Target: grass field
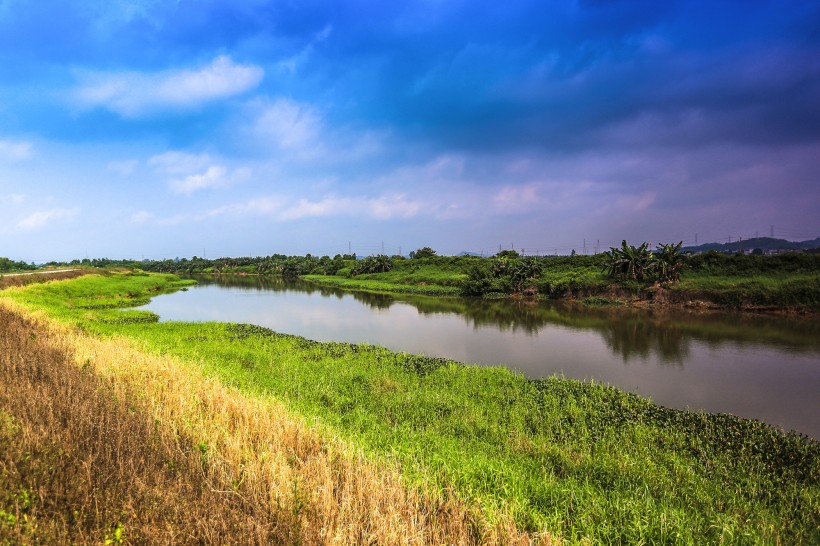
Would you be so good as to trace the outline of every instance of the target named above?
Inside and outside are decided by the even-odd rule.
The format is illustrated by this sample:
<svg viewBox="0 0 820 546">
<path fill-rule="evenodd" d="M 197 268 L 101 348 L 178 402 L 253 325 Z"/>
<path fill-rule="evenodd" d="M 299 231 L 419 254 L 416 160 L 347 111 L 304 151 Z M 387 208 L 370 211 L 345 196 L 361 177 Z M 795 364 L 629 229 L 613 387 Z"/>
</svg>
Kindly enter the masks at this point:
<svg viewBox="0 0 820 546">
<path fill-rule="evenodd" d="M 147 383 L 138 366 L 108 354 L 127 350 L 142 362 L 174 362 L 175 381 L 188 386 L 170 394 L 171 398 L 206 384 L 219 391 L 220 406 L 210 402 L 214 394 L 197 394 L 174 403 L 159 422 L 182 433 L 169 436 L 205 458 L 213 475 L 222 477 L 219 490 L 264 491 L 265 479 L 282 480 L 275 475 L 303 462 L 255 473 L 252 487 L 240 470 L 252 466 L 245 442 L 260 446 L 255 427 L 209 422 L 210 416 L 235 403 L 274 412 L 322 445 L 367 468 L 366 476 L 389 476 L 400 472 L 400 478 L 375 478 L 366 487 L 375 499 L 404 499 L 403 540 L 415 533 L 424 537 L 463 537 L 453 542 L 560 540 L 566 543 L 811 544 L 820 541 L 820 443 L 740 418 L 670 410 L 610 387 L 557 378 L 531 381 L 502 368 L 477 368 L 439 359 L 396 353 L 370 346 L 314 342 L 247 325 L 221 324 L 154 323 L 151 313 L 114 309 L 183 285 L 172 277 L 113 274 L 6 290 L 0 296 L 18 309 L 40 312 L 80 330 L 67 344 L 112 382 L 139 388 L 138 407 L 155 408 L 164 395 L 162 375 Z M 292 503 L 307 502 L 306 518 L 321 518 L 321 511 L 312 504 L 316 482 L 276 481 L 278 489 L 296 490 L 279 500 L 292 512 Z M 372 525 L 384 544 L 389 519 L 376 513 Z M 361 508 L 353 518 L 369 518 L 368 508 Z M 315 502 L 344 503 L 333 496 Z M 258 409 L 257 420 L 274 418 Z M 298 522 L 287 528 L 301 533 Z"/>
</svg>

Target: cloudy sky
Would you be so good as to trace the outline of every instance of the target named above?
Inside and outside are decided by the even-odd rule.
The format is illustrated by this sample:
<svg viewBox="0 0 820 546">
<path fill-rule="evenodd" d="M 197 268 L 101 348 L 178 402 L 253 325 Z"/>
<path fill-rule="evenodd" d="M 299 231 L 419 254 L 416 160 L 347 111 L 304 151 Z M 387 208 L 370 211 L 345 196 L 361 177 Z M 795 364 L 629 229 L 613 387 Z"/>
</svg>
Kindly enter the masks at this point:
<svg viewBox="0 0 820 546">
<path fill-rule="evenodd" d="M 441 253 L 496 252 L 500 246 L 546 253 L 603 249 L 622 240 L 694 243 L 767 235 L 806 240 L 820 235 L 820 2 L 673 0 L 356 1 L 224 0 L 0 0 L 0 256 L 35 261 L 89 257 L 136 258 L 285 254 L 396 253 L 430 245 Z"/>
</svg>

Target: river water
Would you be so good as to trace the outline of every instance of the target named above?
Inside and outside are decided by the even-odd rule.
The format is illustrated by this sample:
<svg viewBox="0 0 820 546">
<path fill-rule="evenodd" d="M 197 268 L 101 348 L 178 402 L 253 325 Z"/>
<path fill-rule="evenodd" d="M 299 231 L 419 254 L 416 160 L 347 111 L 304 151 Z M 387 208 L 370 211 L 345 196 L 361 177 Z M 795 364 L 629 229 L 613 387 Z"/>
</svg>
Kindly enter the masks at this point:
<svg viewBox="0 0 820 546">
<path fill-rule="evenodd" d="M 526 302 L 378 295 L 330 289 L 303 282 L 253 277 L 196 277 L 200 284 L 185 291 L 156 297 L 144 308 L 158 314 L 162 321 L 214 321 L 250 323 L 320 341 L 340 341 L 381 345 L 393 350 L 444 357 L 471 364 L 503 365 L 534 378 L 556 375 L 605 383 L 645 396 L 664 406 L 728 413 L 757 419 L 820 439 L 820 320 L 744 315 L 733 313 L 694 313 L 677 310 L 650 310 L 613 307 L 598 308 L 563 302 Z"/>
</svg>

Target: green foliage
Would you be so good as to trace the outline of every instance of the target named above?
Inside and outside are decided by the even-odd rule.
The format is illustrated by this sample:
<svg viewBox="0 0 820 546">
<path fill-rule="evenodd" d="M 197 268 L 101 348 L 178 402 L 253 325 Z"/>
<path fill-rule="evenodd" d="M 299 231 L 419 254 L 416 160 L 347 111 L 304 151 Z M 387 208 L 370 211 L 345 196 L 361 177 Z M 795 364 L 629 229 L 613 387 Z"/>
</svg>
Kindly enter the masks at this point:
<svg viewBox="0 0 820 546">
<path fill-rule="evenodd" d="M 695 275 L 730 276 L 779 275 L 797 273 L 817 273 L 820 269 L 820 254 L 794 252 L 769 256 L 762 255 L 726 254 L 711 251 L 689 257 L 689 270 Z"/>
<path fill-rule="evenodd" d="M 344 438 L 371 455 L 398 463 L 410 482 L 453 492 L 484 507 L 489 514 L 511 511 L 519 524 L 530 530 L 548 529 L 569 543 L 775 543 L 794 544 L 816 542 L 820 481 L 820 444 L 813 439 L 785 433 L 757 421 L 668 409 L 610 387 L 559 378 L 529 380 L 505 369 L 470 367 L 443 359 L 396 353 L 374 346 L 315 342 L 253 326 L 211 323 L 112 323 L 102 319 L 115 310 L 79 310 L 77 301 L 123 301 L 125 293 L 139 299 L 180 285 L 173 277 L 113 275 L 31 287 L 8 296 L 74 322 L 97 335 L 124 335 L 138 340 L 149 350 L 198 363 L 204 372 L 252 396 L 275 397 L 325 431 Z M 197 447 L 207 457 L 207 443 Z M 108 538 L 117 539 L 116 526 Z"/>
<path fill-rule="evenodd" d="M 357 265 L 351 272 L 352 276 L 375 273 L 385 273 L 393 269 L 393 260 L 388 256 L 380 254 L 375 256 L 370 256 L 360 261 Z"/>
<path fill-rule="evenodd" d="M 520 255 L 517 251 L 510 249 L 502 250 L 498 252 L 495 256 L 498 258 L 503 258 L 516 259 L 520 257 Z"/>
<path fill-rule="evenodd" d="M 126 537 L 125 530 L 124 526 L 118 522 L 114 527 L 111 532 L 111 533 L 106 536 L 104 544 L 108 545 L 114 545 L 121 544 L 125 541 Z"/>
<path fill-rule="evenodd" d="M 812 530 L 811 503 L 817 500 L 818 444 L 800 436 L 784 434 L 762 423 L 725 416 L 669 410 L 612 388 L 564 379 L 528 380 L 504 369 L 468 367 L 447 360 L 394 353 L 377 347 L 339 343 L 318 343 L 248 325 L 170 323 L 150 327 L 131 326 L 121 332 L 141 339 L 159 352 L 202 363 L 206 372 L 254 396 L 274 396 L 286 400 L 291 408 L 375 455 L 399 462 L 411 481 L 453 491 L 480 503 L 490 512 L 511 509 L 519 523 L 530 530 L 548 528 L 573 543 L 587 536 L 600 543 L 721 542 L 733 533 L 768 541 L 775 535 L 784 543 L 807 540 Z"/>
<path fill-rule="evenodd" d="M 34 270 L 37 267 L 33 264 L 28 264 L 22 261 L 13 261 L 8 258 L 0 257 L 0 273 L 5 272 Z"/>
<path fill-rule="evenodd" d="M 653 271 L 655 278 L 661 283 L 678 281 L 686 264 L 686 256 L 681 253 L 682 241 L 677 244 L 666 244 L 658 245 L 657 250 L 652 256 L 650 266 Z"/>
<path fill-rule="evenodd" d="M 620 248 L 615 247 L 611 247 L 610 251 L 604 253 L 604 259 L 603 268 L 610 277 L 630 279 L 641 282 L 648 272 L 650 265 L 651 253 L 648 249 L 648 244 L 644 243 L 637 247 L 628 245 L 624 239 Z"/>
<path fill-rule="evenodd" d="M 639 282 L 656 281 L 663 283 L 678 281 L 686 265 L 687 256 L 681 253 L 682 242 L 675 244 L 660 244 L 654 253 L 649 250 L 646 242 L 637 247 L 630 245 L 624 240 L 620 248 L 614 247 L 602 254 L 602 264 L 603 270 L 609 277 Z"/>
<path fill-rule="evenodd" d="M 430 258 L 436 256 L 436 251 L 429 247 L 423 247 L 410 252 L 410 259 L 417 259 Z"/>
<path fill-rule="evenodd" d="M 321 286 L 347 290 L 381 293 L 422 294 L 426 295 L 449 296 L 458 295 L 459 289 L 455 287 L 424 282 L 418 283 L 397 283 L 390 280 L 379 280 L 380 274 L 363 274 L 352 278 L 348 278 L 341 276 L 309 275 L 301 277 L 305 280 Z M 391 271 L 388 275 L 395 272 Z"/>
<path fill-rule="evenodd" d="M 747 277 L 708 275 L 702 274 L 683 279 L 674 288 L 675 292 L 697 294 L 700 298 L 707 299 L 721 305 L 732 307 L 752 306 L 820 308 L 820 275 L 816 274 L 756 275 Z"/>
<path fill-rule="evenodd" d="M 489 268 L 475 265 L 469 269 L 467 278 L 461 286 L 460 295 L 467 297 L 480 297 L 493 291 L 493 276 Z"/>
<path fill-rule="evenodd" d="M 583 298 L 579 301 L 587 305 L 595 306 L 599 306 L 624 305 L 620 301 L 609 298 L 597 296 L 593 296 L 589 297 Z"/>
</svg>

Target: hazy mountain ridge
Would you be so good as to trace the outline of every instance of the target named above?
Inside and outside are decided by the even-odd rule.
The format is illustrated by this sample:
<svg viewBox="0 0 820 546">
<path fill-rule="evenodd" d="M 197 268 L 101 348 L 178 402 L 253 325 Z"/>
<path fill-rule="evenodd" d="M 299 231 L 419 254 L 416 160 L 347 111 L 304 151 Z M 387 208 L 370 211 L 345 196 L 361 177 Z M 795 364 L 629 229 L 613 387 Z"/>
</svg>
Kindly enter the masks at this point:
<svg viewBox="0 0 820 546">
<path fill-rule="evenodd" d="M 791 250 L 795 251 L 820 249 L 820 237 L 810 240 L 798 242 L 775 238 L 767 237 L 759 237 L 725 243 L 708 243 L 696 246 L 688 246 L 681 249 L 686 252 L 704 252 L 712 250 L 719 252 L 730 253 L 742 251 L 749 251 L 755 249 L 760 249 L 765 252 L 770 251 L 780 251 Z"/>
</svg>

